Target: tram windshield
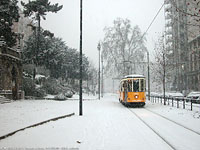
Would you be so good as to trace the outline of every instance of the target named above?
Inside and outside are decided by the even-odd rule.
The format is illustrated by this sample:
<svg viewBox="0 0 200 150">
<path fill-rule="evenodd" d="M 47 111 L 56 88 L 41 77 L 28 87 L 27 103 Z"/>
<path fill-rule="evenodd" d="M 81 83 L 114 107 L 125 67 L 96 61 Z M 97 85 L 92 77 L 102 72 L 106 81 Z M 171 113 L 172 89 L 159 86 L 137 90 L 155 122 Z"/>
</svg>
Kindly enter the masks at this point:
<svg viewBox="0 0 200 150">
<path fill-rule="evenodd" d="M 135 80 L 133 80 L 133 92 L 139 92 L 139 79 Z"/>
<path fill-rule="evenodd" d="M 127 81 L 124 81 L 124 85 L 123 86 L 126 91 L 127 88 L 128 92 L 144 92 L 145 90 L 145 80 L 143 79 L 131 79 Z"/>
</svg>

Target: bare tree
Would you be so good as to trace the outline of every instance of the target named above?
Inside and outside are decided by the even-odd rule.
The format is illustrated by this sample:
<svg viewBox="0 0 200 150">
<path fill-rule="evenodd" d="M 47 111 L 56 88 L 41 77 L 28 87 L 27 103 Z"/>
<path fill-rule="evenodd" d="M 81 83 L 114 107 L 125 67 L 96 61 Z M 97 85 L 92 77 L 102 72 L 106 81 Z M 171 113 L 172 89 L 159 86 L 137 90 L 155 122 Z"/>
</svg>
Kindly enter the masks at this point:
<svg viewBox="0 0 200 150">
<path fill-rule="evenodd" d="M 170 77 L 174 74 L 173 73 L 172 69 L 174 64 L 171 62 L 170 61 L 169 57 L 167 57 L 168 53 L 167 55 L 166 50 L 164 42 L 164 37 L 162 34 L 158 39 L 158 40 L 155 44 L 155 49 L 154 47 L 155 53 L 155 63 L 153 63 L 151 69 L 152 67 L 152 75 L 150 76 L 154 77 L 152 79 L 157 85 L 158 86 L 162 85 L 162 90 L 164 93 L 164 98 L 165 96 L 165 92 L 166 90 L 170 90 L 170 86 L 172 82 L 171 80 L 172 78 Z M 169 86 L 166 86 L 167 85 Z"/>
<path fill-rule="evenodd" d="M 98 82 L 97 84 L 98 78 L 97 69 L 96 69 L 94 64 L 92 62 L 91 60 L 88 67 L 88 72 L 87 85 L 88 93 L 89 91 L 92 92 L 93 95 L 95 95 L 97 86 Z"/>
<path fill-rule="evenodd" d="M 131 69 L 133 65 L 144 60 L 144 55 L 146 48 L 144 42 L 145 44 L 145 38 L 142 34 L 139 27 L 137 25 L 133 27 L 131 27 L 131 22 L 129 21 L 131 20 L 118 18 L 119 19 L 114 20 L 114 23 L 112 27 L 106 27 L 104 31 L 105 31 L 105 35 L 103 40 L 102 42 L 103 50 L 102 52 L 105 64 L 105 69 L 106 73 L 116 73 L 114 74 L 120 76 L 122 75 L 129 74 Z M 134 73 L 136 73 L 136 68 L 132 68 L 135 70 Z"/>
</svg>

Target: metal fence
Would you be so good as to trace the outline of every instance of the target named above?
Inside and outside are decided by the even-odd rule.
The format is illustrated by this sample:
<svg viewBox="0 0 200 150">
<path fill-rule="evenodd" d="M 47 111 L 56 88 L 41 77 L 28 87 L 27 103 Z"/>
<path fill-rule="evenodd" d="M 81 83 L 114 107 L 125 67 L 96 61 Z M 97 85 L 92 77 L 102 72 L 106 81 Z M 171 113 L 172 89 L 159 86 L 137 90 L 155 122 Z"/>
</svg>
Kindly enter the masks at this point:
<svg viewBox="0 0 200 150">
<path fill-rule="evenodd" d="M 170 106 L 179 108 L 188 109 L 192 111 L 193 110 L 200 111 L 200 100 L 193 99 L 187 98 L 181 98 L 167 97 L 167 95 L 164 99 L 164 96 L 150 96 L 150 101 L 154 103 L 158 103 L 163 104 L 165 103 L 166 105 L 170 105 Z"/>
</svg>

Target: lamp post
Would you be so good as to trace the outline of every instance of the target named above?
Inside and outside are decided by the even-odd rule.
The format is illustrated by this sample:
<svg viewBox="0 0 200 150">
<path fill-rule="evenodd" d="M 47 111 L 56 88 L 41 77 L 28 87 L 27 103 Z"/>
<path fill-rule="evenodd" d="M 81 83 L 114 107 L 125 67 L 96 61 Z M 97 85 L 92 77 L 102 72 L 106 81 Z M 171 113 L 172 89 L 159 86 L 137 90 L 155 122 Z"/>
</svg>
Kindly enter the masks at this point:
<svg viewBox="0 0 200 150">
<path fill-rule="evenodd" d="M 80 86 L 79 97 L 79 115 L 82 116 L 83 115 L 82 110 L 82 0 L 80 0 L 80 59 L 79 57 L 80 61 L 79 59 L 80 63 L 79 61 L 80 65 L 80 78 L 79 82 Z"/>
<path fill-rule="evenodd" d="M 148 68 L 148 99 L 150 102 L 150 65 L 149 56 L 149 52 L 150 51 L 146 50 L 147 54 L 147 58 Z"/>
<path fill-rule="evenodd" d="M 102 68 L 102 75 L 101 79 L 102 77 L 101 81 L 102 79 L 101 90 L 101 97 L 103 97 L 103 91 L 104 93 L 103 87 L 104 89 L 103 84 L 104 86 L 103 82 L 104 84 L 103 77 L 103 68 L 104 70 L 103 65 L 103 55 L 101 55 Z"/>
<path fill-rule="evenodd" d="M 100 52 L 101 46 L 99 41 L 97 48 L 99 52 L 99 66 L 98 79 L 98 92 L 99 96 L 98 94 L 99 101 L 100 99 Z"/>
<path fill-rule="evenodd" d="M 148 99 L 150 102 L 150 67 L 149 64 L 150 66 L 149 57 L 149 51 L 147 51 L 147 55 L 148 63 Z"/>
<path fill-rule="evenodd" d="M 165 51 L 163 54 L 163 70 L 164 68 L 163 73 L 164 73 L 163 76 L 163 84 L 164 98 L 164 105 L 166 105 L 166 101 L 165 92 L 165 80 L 166 76 L 166 72 L 165 68 L 166 70 L 165 57 Z M 163 47 L 164 49 L 164 46 Z"/>
</svg>

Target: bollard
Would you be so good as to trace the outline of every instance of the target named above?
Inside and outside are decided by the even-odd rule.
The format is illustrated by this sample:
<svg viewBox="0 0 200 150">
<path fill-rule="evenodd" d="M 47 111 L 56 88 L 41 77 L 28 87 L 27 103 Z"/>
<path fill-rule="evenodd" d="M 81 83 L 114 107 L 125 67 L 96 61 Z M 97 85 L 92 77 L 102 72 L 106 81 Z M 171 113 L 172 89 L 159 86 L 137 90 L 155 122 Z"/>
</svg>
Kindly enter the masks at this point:
<svg viewBox="0 0 200 150">
<path fill-rule="evenodd" d="M 172 99 L 172 108 L 174 106 L 173 97 Z"/>
<path fill-rule="evenodd" d="M 168 99 L 168 106 L 169 104 L 169 97 Z"/>
<path fill-rule="evenodd" d="M 192 98 L 191 100 L 191 112 L 192 110 Z"/>
<path fill-rule="evenodd" d="M 183 109 L 185 109 L 185 99 L 183 97 Z"/>
<path fill-rule="evenodd" d="M 177 101 L 177 108 L 179 108 L 179 103 L 178 99 L 176 99 Z"/>
</svg>

